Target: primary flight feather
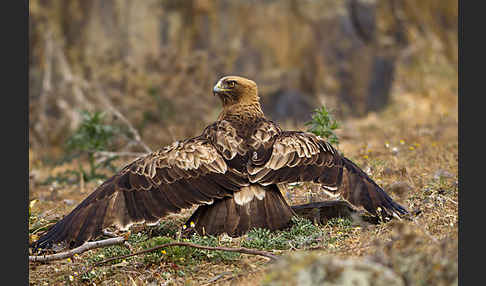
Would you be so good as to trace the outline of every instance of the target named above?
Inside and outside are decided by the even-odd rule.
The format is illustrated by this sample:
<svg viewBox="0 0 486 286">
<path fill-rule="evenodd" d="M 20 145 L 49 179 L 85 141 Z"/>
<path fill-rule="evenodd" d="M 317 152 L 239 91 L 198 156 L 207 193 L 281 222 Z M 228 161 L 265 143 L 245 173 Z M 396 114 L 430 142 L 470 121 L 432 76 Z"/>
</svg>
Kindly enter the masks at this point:
<svg viewBox="0 0 486 286">
<path fill-rule="evenodd" d="M 274 122 L 265 118 L 260 105 L 257 86 L 252 80 L 236 76 L 227 76 L 220 79 L 213 89 L 213 94 L 221 99 L 223 108 L 216 122 L 206 127 L 201 135 L 177 142 L 133 161 L 98 187 L 72 211 L 52 227 L 32 245 L 36 248 L 48 248 L 57 243 L 64 243 L 69 247 L 76 247 L 101 234 L 105 228 L 114 225 L 123 230 L 135 223 L 155 224 L 163 217 L 194 205 L 200 205 L 189 220 L 195 222 L 197 231 L 208 234 L 226 233 L 232 236 L 239 236 L 251 229 L 259 227 L 274 230 L 288 226 L 294 213 L 281 194 L 278 184 L 309 181 L 321 184 L 326 190 L 339 193 L 353 205 L 364 208 L 373 215 L 400 216 L 409 212 L 394 201 L 365 173 L 355 164 L 341 155 L 324 139 L 311 133 L 298 131 L 284 131 Z"/>
</svg>

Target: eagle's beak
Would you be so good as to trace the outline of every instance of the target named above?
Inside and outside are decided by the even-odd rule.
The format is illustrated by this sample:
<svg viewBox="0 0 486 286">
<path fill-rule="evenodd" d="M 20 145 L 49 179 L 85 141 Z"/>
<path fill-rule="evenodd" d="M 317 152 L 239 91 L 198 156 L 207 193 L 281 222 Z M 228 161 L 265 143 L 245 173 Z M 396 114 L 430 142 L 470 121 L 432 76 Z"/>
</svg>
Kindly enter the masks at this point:
<svg viewBox="0 0 486 286">
<path fill-rule="evenodd" d="M 213 95 L 215 95 L 219 92 L 221 92 L 221 89 L 218 85 L 219 83 L 213 87 Z"/>
<path fill-rule="evenodd" d="M 218 93 L 222 93 L 226 91 L 229 91 L 229 89 L 226 89 L 222 87 L 222 81 L 220 80 L 213 88 L 213 95 L 216 95 Z"/>
</svg>

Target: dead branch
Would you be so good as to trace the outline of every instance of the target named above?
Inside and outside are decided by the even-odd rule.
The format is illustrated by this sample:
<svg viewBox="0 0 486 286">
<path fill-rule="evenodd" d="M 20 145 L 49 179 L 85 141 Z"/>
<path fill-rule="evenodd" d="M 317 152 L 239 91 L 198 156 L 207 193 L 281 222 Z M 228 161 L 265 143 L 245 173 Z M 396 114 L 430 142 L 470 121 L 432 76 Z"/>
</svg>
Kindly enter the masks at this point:
<svg viewBox="0 0 486 286">
<path fill-rule="evenodd" d="M 114 237 L 116 238 L 111 238 L 99 241 L 87 242 L 82 245 L 78 247 L 65 252 L 58 253 L 50 255 L 29 256 L 29 262 L 45 262 L 67 258 L 74 256 L 75 254 L 79 254 L 92 249 L 103 247 L 120 244 L 124 243 L 126 237 Z"/>
<path fill-rule="evenodd" d="M 212 285 L 212 283 L 220 279 L 226 275 L 231 275 L 234 273 L 227 271 L 225 272 L 224 272 L 208 280 L 205 285 Z"/>
<path fill-rule="evenodd" d="M 205 246 L 191 243 L 187 242 L 171 242 L 173 243 L 168 243 L 160 245 L 134 253 L 126 255 L 110 258 L 100 262 L 96 263 L 95 266 L 98 266 L 105 263 L 115 260 L 119 259 L 123 259 L 134 256 L 154 251 L 160 249 L 173 246 L 180 246 L 191 247 L 199 249 L 215 251 L 219 250 L 220 251 L 236 252 L 246 254 L 263 256 L 271 259 L 272 260 L 277 260 L 278 256 L 274 255 L 269 252 L 252 249 L 241 247 L 237 248 L 223 247 L 217 247 Z"/>
</svg>

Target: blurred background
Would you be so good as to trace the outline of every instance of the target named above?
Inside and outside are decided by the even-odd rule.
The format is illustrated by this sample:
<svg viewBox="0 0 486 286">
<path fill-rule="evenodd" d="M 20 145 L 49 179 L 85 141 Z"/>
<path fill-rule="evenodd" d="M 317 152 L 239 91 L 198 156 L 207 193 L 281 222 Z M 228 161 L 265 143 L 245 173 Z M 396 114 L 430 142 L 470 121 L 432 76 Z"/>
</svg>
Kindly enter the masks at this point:
<svg viewBox="0 0 486 286">
<path fill-rule="evenodd" d="M 212 87 L 220 77 L 231 74 L 247 77 L 257 82 L 265 111 L 269 117 L 290 128 L 303 128 L 305 122 L 310 121 L 313 109 L 326 105 L 340 121 L 364 117 L 384 111 L 404 94 L 414 94 L 414 100 L 429 99 L 431 109 L 439 96 L 433 92 L 447 82 L 447 92 L 457 99 L 458 37 L 458 3 L 454 0 L 381 0 L 284 0 L 280 1 L 206 0 L 146 0 L 142 1 L 120 0 L 36 0 L 29 3 L 29 151 L 47 157 L 59 157 L 63 152 L 67 141 L 83 120 L 82 111 L 106 111 L 105 121 L 112 125 L 120 125 L 118 138 L 109 149 L 120 151 L 144 152 L 150 149 L 154 150 L 175 140 L 198 135 L 207 124 L 215 120 L 221 108 L 219 101 L 211 93 Z M 457 108 L 457 100 L 451 99 L 452 108 Z"/>
</svg>

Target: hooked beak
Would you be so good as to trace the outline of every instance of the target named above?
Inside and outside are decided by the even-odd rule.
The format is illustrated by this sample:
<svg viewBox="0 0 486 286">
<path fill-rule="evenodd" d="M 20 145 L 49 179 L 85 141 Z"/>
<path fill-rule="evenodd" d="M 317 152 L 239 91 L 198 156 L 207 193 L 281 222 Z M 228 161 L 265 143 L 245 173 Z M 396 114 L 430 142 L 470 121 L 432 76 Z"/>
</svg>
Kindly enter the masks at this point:
<svg viewBox="0 0 486 286">
<path fill-rule="evenodd" d="M 218 93 L 223 93 L 227 91 L 229 91 L 229 89 L 226 89 L 222 87 L 222 81 L 220 80 L 213 88 L 213 95 L 216 95 Z"/>
</svg>

